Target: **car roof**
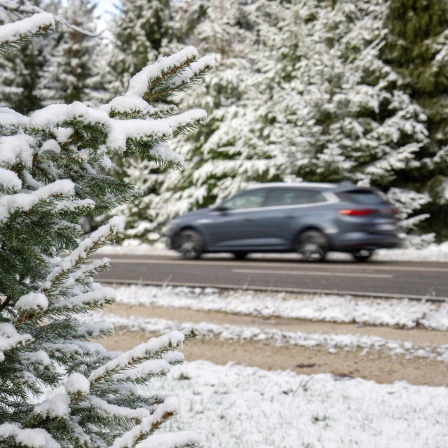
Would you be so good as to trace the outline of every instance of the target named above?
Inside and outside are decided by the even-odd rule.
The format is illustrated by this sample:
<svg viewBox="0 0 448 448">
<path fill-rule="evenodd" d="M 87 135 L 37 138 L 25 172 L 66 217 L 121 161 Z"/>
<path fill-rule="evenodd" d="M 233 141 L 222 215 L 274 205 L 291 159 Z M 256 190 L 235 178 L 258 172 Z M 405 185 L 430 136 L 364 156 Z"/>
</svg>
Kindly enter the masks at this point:
<svg viewBox="0 0 448 448">
<path fill-rule="evenodd" d="M 309 182 L 297 182 L 293 183 L 289 182 L 262 183 L 252 184 L 246 189 L 250 190 L 254 189 L 271 188 L 305 188 L 311 190 L 317 190 L 322 191 L 322 190 L 338 192 L 349 191 L 354 189 L 359 190 L 372 190 L 372 187 L 366 187 L 358 186 L 349 181 L 344 181 L 340 183 L 331 183 Z"/>
</svg>

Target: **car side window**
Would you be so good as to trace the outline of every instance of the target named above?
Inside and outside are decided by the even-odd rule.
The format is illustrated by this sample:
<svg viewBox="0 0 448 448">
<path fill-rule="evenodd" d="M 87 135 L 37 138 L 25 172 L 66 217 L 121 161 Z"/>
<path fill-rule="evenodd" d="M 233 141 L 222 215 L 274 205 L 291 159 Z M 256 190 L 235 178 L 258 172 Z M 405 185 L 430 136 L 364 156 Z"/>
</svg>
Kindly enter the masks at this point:
<svg viewBox="0 0 448 448">
<path fill-rule="evenodd" d="M 229 210 L 248 209 L 262 207 L 266 195 L 265 190 L 256 190 L 242 193 L 227 200 L 223 202 L 222 207 Z"/>
<path fill-rule="evenodd" d="M 284 188 L 270 191 L 265 206 L 269 207 L 270 206 L 282 206 L 301 205 L 325 202 L 326 200 L 325 196 L 321 193 L 317 191 L 313 191 L 294 189 L 288 189 Z"/>
</svg>

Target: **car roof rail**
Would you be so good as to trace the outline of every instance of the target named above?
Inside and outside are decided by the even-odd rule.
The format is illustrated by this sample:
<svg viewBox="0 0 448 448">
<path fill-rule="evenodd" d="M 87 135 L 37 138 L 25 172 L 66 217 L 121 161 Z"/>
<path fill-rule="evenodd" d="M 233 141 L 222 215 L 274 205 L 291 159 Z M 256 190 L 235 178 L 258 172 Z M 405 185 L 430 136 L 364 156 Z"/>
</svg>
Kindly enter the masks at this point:
<svg viewBox="0 0 448 448">
<path fill-rule="evenodd" d="M 343 187 L 348 186 L 346 187 L 355 186 L 355 184 L 350 180 L 345 180 L 340 182 L 339 183 L 338 185 Z"/>
</svg>

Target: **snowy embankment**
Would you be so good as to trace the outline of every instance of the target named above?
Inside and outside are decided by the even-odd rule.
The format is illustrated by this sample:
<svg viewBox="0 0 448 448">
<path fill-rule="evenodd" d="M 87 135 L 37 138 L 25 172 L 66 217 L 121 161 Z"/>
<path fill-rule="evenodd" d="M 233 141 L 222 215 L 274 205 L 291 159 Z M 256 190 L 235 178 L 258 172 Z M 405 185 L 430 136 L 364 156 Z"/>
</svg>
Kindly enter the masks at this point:
<svg viewBox="0 0 448 448">
<path fill-rule="evenodd" d="M 175 394 L 181 403 L 181 415 L 170 423 L 171 428 L 193 430 L 202 435 L 204 446 L 216 448 L 353 448 L 357 447 L 368 448 L 386 447 L 403 448 L 446 448 L 448 444 L 448 406 L 448 389 L 423 386 L 412 386 L 402 382 L 389 385 L 380 385 L 374 382 L 359 379 L 341 378 L 326 374 L 305 376 L 283 371 L 270 372 L 254 368 L 233 365 L 219 366 L 203 361 L 196 361 L 174 368 L 168 379 L 156 379 L 149 387 L 148 393 L 155 388 L 161 393 Z"/>
<path fill-rule="evenodd" d="M 243 315 L 250 315 L 264 317 L 277 317 L 341 323 L 354 323 L 366 325 L 376 325 L 397 326 L 410 329 L 419 326 L 433 330 L 448 331 L 448 303 L 440 304 L 422 301 L 414 301 L 394 299 L 387 300 L 358 298 L 335 296 L 312 296 L 297 297 L 282 293 L 259 293 L 251 291 L 241 291 L 221 292 L 215 289 L 209 289 L 178 287 L 165 287 L 137 286 L 117 287 L 117 303 L 129 305 L 139 305 L 190 309 L 199 311 L 212 311 Z"/>
<path fill-rule="evenodd" d="M 238 326 L 225 324 L 221 325 L 204 322 L 199 323 L 171 321 L 164 319 L 156 319 L 133 316 L 124 317 L 113 314 L 93 313 L 84 318 L 86 322 L 105 322 L 113 324 L 116 330 L 123 332 L 138 332 L 148 334 L 163 334 L 176 330 L 182 330 L 193 328 L 199 331 L 201 339 L 216 339 L 224 342 L 243 342 L 247 341 L 260 342 L 275 346 L 299 346 L 312 349 L 321 348 L 335 354 L 340 350 L 360 350 L 364 356 L 371 351 L 383 351 L 395 356 L 399 355 L 409 359 L 415 357 L 429 359 L 448 363 L 448 345 L 414 344 L 409 341 L 388 340 L 380 337 L 354 334 L 327 334 L 284 331 L 273 329 L 262 329 L 255 327 Z"/>
<path fill-rule="evenodd" d="M 141 386 L 148 394 L 156 388 L 162 394 L 177 395 L 182 413 L 165 426 L 165 430 L 190 429 L 202 435 L 203 445 L 218 448 L 371 448 L 392 446 L 396 448 L 446 448 L 448 439 L 447 418 L 448 388 L 410 385 L 404 382 L 381 384 L 356 378 L 327 374 L 299 375 L 290 371 L 272 371 L 232 364 L 220 366 L 204 361 L 195 361 L 174 368 L 167 379 L 155 378 L 149 386 Z M 358 334 L 340 334 L 310 333 L 205 322 L 195 323 L 142 317 L 135 306 L 167 308 L 167 313 L 174 309 L 217 312 L 270 318 L 277 317 L 322 321 L 397 326 L 408 328 L 419 326 L 441 330 L 448 330 L 448 304 L 398 300 L 356 299 L 348 297 L 307 297 L 284 294 L 264 294 L 251 291 L 220 291 L 215 289 L 128 286 L 117 288 L 118 305 L 130 307 L 131 316 L 120 316 L 109 313 L 94 313 L 84 318 L 89 321 L 113 322 L 118 332 L 134 332 L 150 335 L 193 326 L 199 330 L 202 338 L 215 341 L 216 347 L 238 341 L 264 343 L 267 357 L 274 347 L 305 347 L 314 351 L 324 350 L 336 355 L 344 351 L 357 351 L 360 363 L 367 362 L 373 352 L 387 352 L 394 357 L 415 358 L 423 367 L 428 359 L 448 364 L 448 345 L 421 344 Z"/>
<path fill-rule="evenodd" d="M 423 249 L 389 249 L 377 250 L 372 259 L 379 261 L 421 261 L 448 262 L 448 241 L 439 245 L 433 244 Z M 133 255 L 169 255 L 178 256 L 177 252 L 167 249 L 162 243 L 146 244 L 139 241 L 130 239 L 124 241 L 123 245 L 108 246 L 100 250 L 98 253 L 114 255 L 122 255 L 126 254 Z M 297 258 L 296 254 L 252 254 L 250 258 Z M 344 259 L 351 260 L 350 254 L 338 253 L 329 253 L 328 260 L 339 260 Z M 231 256 L 224 253 L 222 256 Z"/>
</svg>

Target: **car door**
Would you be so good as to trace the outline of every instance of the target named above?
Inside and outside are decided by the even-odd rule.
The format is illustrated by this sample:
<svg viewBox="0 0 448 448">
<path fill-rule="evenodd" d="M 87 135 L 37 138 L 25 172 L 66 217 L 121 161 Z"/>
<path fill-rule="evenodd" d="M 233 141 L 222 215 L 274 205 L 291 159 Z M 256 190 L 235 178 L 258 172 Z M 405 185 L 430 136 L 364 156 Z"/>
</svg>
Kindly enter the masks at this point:
<svg viewBox="0 0 448 448">
<path fill-rule="evenodd" d="M 260 230 L 258 223 L 263 214 L 263 207 L 266 196 L 266 189 L 255 189 L 240 193 L 225 201 L 218 207 L 213 210 L 209 222 L 203 224 L 204 229 L 210 242 L 210 250 L 240 250 L 253 247 L 259 245 L 266 236 Z"/>
<path fill-rule="evenodd" d="M 280 187 L 282 188 L 274 188 L 269 191 L 265 202 L 265 214 L 261 224 L 266 228 L 265 233 L 269 233 L 269 238 L 277 243 L 280 248 L 289 248 L 294 237 L 304 224 L 309 218 L 310 214 L 317 216 L 322 207 L 318 207 L 328 201 L 321 192 L 299 188 Z M 319 222 L 318 218 L 315 222 Z"/>
</svg>

